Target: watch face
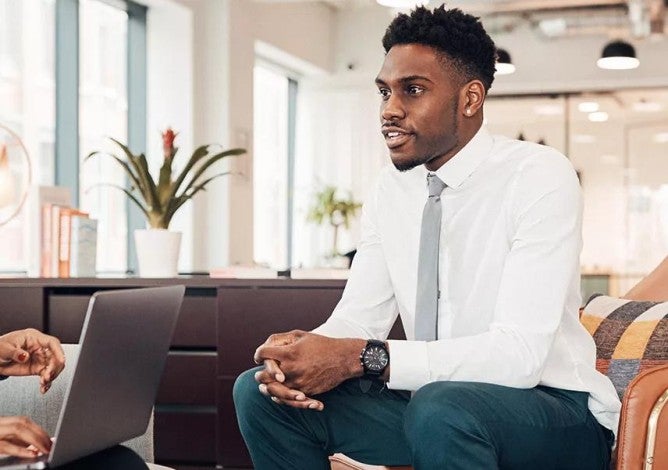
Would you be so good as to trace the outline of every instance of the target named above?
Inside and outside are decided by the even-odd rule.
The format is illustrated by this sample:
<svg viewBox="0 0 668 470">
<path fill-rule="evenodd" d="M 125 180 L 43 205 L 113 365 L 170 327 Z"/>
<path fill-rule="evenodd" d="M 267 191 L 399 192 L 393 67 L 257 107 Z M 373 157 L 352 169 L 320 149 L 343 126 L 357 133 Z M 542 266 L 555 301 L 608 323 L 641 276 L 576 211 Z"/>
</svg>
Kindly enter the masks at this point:
<svg viewBox="0 0 668 470">
<path fill-rule="evenodd" d="M 387 366 L 388 362 L 388 356 L 387 352 L 384 348 L 377 346 L 369 346 L 365 351 L 363 357 L 363 361 L 365 366 L 367 370 L 377 372 L 381 371 Z"/>
</svg>

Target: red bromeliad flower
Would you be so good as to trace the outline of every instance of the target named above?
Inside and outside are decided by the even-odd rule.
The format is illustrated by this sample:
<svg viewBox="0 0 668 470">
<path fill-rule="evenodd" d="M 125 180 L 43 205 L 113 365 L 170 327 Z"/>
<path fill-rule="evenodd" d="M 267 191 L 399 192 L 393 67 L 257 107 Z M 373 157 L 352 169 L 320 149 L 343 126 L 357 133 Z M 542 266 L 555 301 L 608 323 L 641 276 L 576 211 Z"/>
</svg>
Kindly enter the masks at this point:
<svg viewBox="0 0 668 470">
<path fill-rule="evenodd" d="M 174 141 L 178 133 L 176 133 L 169 127 L 162 133 L 163 145 L 163 150 L 164 158 L 171 160 L 176 152 L 174 145 Z"/>
</svg>

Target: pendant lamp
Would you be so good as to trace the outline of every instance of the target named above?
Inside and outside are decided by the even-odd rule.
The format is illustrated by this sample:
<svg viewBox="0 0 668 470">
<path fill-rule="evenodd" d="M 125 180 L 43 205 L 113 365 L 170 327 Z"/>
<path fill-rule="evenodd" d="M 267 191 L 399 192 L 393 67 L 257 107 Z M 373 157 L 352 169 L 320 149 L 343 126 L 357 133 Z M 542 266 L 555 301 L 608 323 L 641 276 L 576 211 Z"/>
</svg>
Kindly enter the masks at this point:
<svg viewBox="0 0 668 470">
<path fill-rule="evenodd" d="M 496 55 L 497 53 L 496 68 L 496 75 L 505 75 L 514 73 L 516 69 L 511 60 L 510 54 L 506 50 L 501 48 L 497 48 Z"/>
<path fill-rule="evenodd" d="M 627 42 L 621 40 L 617 40 L 607 43 L 602 52 L 601 57 L 597 61 L 597 66 L 602 69 L 621 70 L 636 69 L 639 65 L 639 61 L 636 57 L 635 48 Z"/>
</svg>

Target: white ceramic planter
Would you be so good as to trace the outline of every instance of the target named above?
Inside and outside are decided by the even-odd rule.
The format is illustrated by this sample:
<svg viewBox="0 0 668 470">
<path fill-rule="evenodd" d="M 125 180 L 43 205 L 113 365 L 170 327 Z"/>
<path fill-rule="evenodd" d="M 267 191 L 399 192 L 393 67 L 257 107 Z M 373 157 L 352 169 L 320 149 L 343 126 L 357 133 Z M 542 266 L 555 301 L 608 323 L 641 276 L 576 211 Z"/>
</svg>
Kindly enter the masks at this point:
<svg viewBox="0 0 668 470">
<path fill-rule="evenodd" d="M 140 277 L 160 278 L 173 277 L 177 276 L 177 269 L 181 238 L 181 232 L 175 232 L 164 229 L 138 229 L 134 232 Z"/>
</svg>

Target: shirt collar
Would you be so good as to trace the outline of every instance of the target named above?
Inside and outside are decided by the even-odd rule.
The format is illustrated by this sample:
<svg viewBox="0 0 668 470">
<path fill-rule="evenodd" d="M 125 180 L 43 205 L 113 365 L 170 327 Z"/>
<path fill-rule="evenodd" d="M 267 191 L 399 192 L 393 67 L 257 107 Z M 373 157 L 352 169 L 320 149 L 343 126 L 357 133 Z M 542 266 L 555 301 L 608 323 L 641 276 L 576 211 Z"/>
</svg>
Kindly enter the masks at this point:
<svg viewBox="0 0 668 470">
<path fill-rule="evenodd" d="M 483 125 L 469 142 L 456 154 L 453 157 L 434 172 L 449 188 L 458 188 L 476 169 L 489 155 L 493 145 L 493 137 L 486 127 Z"/>
</svg>

